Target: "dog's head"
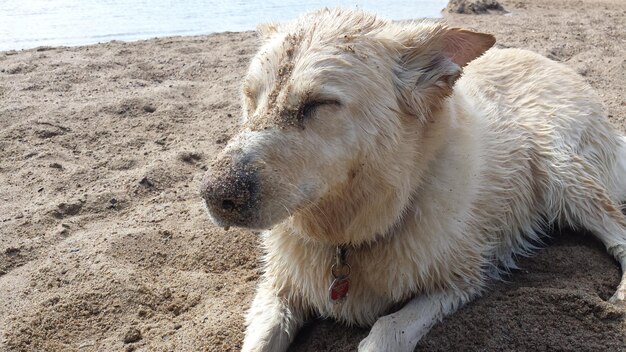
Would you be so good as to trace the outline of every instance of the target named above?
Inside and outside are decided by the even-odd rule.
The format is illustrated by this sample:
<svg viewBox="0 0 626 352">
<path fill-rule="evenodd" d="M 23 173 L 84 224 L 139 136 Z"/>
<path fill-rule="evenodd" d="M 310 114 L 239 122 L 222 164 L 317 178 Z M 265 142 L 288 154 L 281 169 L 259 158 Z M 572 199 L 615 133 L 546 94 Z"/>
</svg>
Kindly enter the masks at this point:
<svg viewBox="0 0 626 352">
<path fill-rule="evenodd" d="M 266 229 L 287 219 L 297 233 L 334 243 L 361 242 L 384 233 L 401 214 L 418 179 L 420 160 L 425 158 L 425 140 L 437 141 L 427 131 L 437 124 L 433 119 L 461 72 L 461 67 L 481 54 L 495 43 L 493 36 L 457 29 L 451 29 L 438 22 L 402 24 L 388 22 L 361 11 L 325 9 L 304 16 L 294 23 L 283 25 L 264 25 L 258 29 L 264 43 L 252 61 L 243 85 L 243 120 L 241 131 L 231 139 L 224 151 L 213 161 L 202 182 L 201 192 L 213 221 L 220 226 L 239 226 L 257 229 Z"/>
</svg>

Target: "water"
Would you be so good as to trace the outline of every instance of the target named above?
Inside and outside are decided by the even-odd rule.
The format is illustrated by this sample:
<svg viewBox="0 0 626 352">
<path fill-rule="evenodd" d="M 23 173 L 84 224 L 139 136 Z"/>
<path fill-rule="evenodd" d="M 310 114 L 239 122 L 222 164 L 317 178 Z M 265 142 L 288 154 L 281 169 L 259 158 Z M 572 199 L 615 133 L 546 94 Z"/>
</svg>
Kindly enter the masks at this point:
<svg viewBox="0 0 626 352">
<path fill-rule="evenodd" d="M 249 1 L 235 0 L 227 1 L 205 0 L 137 0 L 133 1 L 115 0 L 0 0 L 0 50 L 22 49 L 40 46 L 79 45 L 117 40 L 130 41 L 160 36 L 208 34 L 214 32 L 252 30 L 261 22 L 291 20 L 307 10 L 327 6 L 357 7 L 375 12 L 384 17 L 397 20 L 425 17 L 440 17 L 440 10 L 445 7 L 447 0 L 362 0 L 342 1 L 322 0 L 303 2 L 292 0 L 277 0 Z"/>
</svg>

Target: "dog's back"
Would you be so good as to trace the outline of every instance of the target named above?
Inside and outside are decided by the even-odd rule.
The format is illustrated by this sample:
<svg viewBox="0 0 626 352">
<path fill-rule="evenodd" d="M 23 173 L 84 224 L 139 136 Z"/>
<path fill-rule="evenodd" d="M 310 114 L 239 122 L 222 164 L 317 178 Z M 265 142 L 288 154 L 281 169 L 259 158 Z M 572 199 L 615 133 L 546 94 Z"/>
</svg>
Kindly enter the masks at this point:
<svg viewBox="0 0 626 352">
<path fill-rule="evenodd" d="M 564 149 L 587 158 L 593 158 L 607 149 L 612 150 L 617 142 L 616 135 L 609 123 L 599 98 L 590 86 L 577 74 L 565 65 L 557 63 L 535 53 L 519 49 L 491 49 L 464 68 L 464 74 L 456 84 L 455 91 L 468 95 L 473 106 L 480 111 L 481 116 L 487 121 L 501 127 L 513 127 L 505 132 L 520 130 L 533 133 L 533 139 L 550 144 L 545 146 L 555 150 Z"/>
<path fill-rule="evenodd" d="M 626 181 L 622 175 L 626 174 L 626 139 L 618 135 L 609 123 L 599 98 L 588 84 L 571 69 L 530 51 L 515 49 L 492 49 L 465 67 L 463 76 L 456 82 L 454 98 L 460 116 L 474 116 L 472 123 L 478 123 L 481 143 L 476 162 L 482 165 L 484 196 L 475 208 L 481 218 L 488 220 L 481 225 L 504 237 L 493 239 L 500 243 L 496 255 L 502 264 L 513 265 L 510 254 L 521 253 L 534 249 L 533 244 L 549 223 L 555 222 L 567 225 L 579 225 L 580 217 L 574 206 L 563 200 L 573 197 L 591 198 L 605 204 L 605 208 L 617 212 L 610 203 L 626 202 Z M 586 187 L 570 187 L 583 183 Z"/>
</svg>

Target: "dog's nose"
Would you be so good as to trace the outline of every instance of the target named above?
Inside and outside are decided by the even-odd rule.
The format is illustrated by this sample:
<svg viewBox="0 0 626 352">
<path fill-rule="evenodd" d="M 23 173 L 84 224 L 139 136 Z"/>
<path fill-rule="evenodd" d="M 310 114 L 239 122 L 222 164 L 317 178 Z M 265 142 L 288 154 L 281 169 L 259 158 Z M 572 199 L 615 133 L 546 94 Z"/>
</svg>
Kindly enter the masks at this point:
<svg viewBox="0 0 626 352">
<path fill-rule="evenodd" d="M 216 169 L 210 169 L 204 176 L 201 185 L 201 195 L 205 201 L 209 211 L 218 222 L 223 226 L 237 225 L 244 226 L 248 222 L 257 202 L 258 184 L 258 178 L 256 172 L 246 165 L 236 166 L 228 166 Z"/>
</svg>

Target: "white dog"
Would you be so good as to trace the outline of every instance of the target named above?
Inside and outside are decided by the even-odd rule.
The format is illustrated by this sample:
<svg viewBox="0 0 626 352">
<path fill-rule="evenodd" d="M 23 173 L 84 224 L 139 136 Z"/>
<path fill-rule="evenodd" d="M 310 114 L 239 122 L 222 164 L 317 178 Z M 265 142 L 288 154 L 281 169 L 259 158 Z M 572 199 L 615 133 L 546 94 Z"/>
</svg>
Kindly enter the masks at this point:
<svg viewBox="0 0 626 352">
<path fill-rule="evenodd" d="M 360 351 L 411 351 L 435 323 L 481 293 L 487 281 L 513 265 L 515 255 L 528 253 L 550 223 L 586 228 L 595 234 L 626 271 L 626 220 L 618 204 L 626 199 L 626 139 L 611 127 L 596 94 L 571 69 L 524 50 L 488 50 L 496 40 L 490 35 L 447 27 L 440 23 L 392 23 L 360 11 L 323 9 L 285 25 L 266 25 L 258 30 L 265 43 L 253 60 L 243 86 L 243 127 L 204 175 L 201 192 L 213 221 L 218 225 L 263 229 L 264 273 L 247 317 L 244 351 L 284 351 L 308 317 L 317 315 L 360 326 L 374 326 L 359 346 Z M 626 276 L 610 301 L 624 303 L 626 292 Z M 401 303 L 402 309 L 385 316 Z"/>
</svg>

